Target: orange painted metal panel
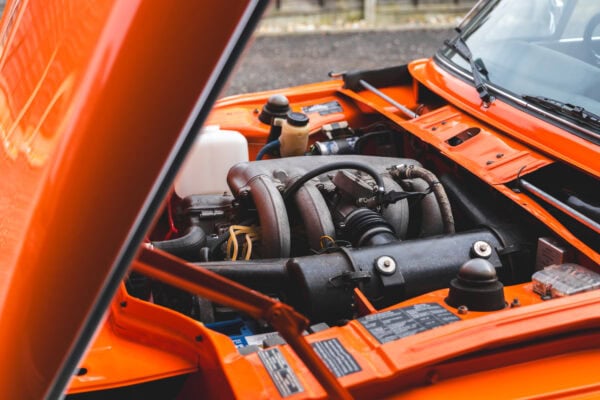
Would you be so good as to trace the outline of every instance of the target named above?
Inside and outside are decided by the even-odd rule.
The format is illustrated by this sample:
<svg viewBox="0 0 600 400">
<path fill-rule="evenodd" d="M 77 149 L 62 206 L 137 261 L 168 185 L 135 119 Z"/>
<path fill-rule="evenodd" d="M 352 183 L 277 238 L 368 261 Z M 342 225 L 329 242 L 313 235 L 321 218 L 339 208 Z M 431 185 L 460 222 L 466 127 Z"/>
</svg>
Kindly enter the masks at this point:
<svg viewBox="0 0 600 400">
<path fill-rule="evenodd" d="M 37 398 L 59 394 L 82 349 L 98 324 L 102 305 L 110 299 L 136 249 L 166 186 L 181 155 L 177 151 L 191 141 L 188 132 L 200 125 L 199 106 L 215 94 L 207 92 L 223 64 L 220 55 L 229 51 L 241 32 L 236 27 L 257 2 L 237 0 L 226 4 L 187 1 L 173 4 L 151 0 L 106 1 L 54 0 L 21 0 L 9 4 L 0 33 L 0 168 L 2 172 L 0 213 L 0 354 L 4 355 L 0 375 L 0 390 L 6 398 Z M 507 386 L 493 393 L 503 397 L 528 396 L 543 392 L 548 396 L 591 396 L 599 392 L 594 368 L 577 371 L 576 365 L 596 366 L 598 359 L 598 291 L 543 303 L 528 284 L 506 288 L 507 300 L 518 298 L 521 306 L 496 312 L 460 314 L 443 303 L 448 290 L 425 294 L 389 309 L 427 302 L 438 303 L 463 321 L 382 344 L 357 321 L 309 335 L 306 342 L 298 337 L 299 327 L 286 307 L 271 307 L 267 298 L 259 310 L 240 287 L 236 297 L 193 280 L 202 274 L 171 259 L 146 266 L 142 257 L 136 264 L 147 273 L 187 290 L 211 295 L 276 324 L 301 351 L 295 354 L 289 344 L 278 347 L 307 390 L 295 398 L 324 398 L 328 396 L 312 374 L 324 371 L 341 396 L 345 388 L 360 399 L 402 392 L 407 399 L 483 394 L 497 378 L 519 382 L 518 389 Z M 499 101 L 485 110 L 471 87 L 430 62 L 414 62 L 409 69 L 418 80 L 456 104 L 437 108 L 409 121 L 373 93 L 348 91 L 339 80 L 293 88 L 287 92 L 295 110 L 318 102 L 336 100 L 345 111 L 311 119 L 313 138 L 321 124 L 386 117 L 515 201 L 596 262 L 599 257 L 544 210 L 504 186 L 521 171 L 530 172 L 552 163 L 551 156 L 561 157 L 588 172 L 599 175 L 598 148 Z M 216 397 L 273 398 L 279 395 L 257 354 L 241 355 L 228 338 L 179 313 L 129 296 L 121 286 L 90 350 L 80 366 L 89 372 L 71 379 L 70 394 L 119 387 L 182 374 L 192 374 L 182 395 Z M 268 128 L 254 118 L 270 92 L 222 100 L 208 121 L 246 134 L 253 154 L 264 143 Z M 320 362 L 306 366 L 314 352 L 307 343 L 335 339 L 357 362 L 361 370 L 334 380 Z M 418 105 L 413 86 L 382 88 L 387 94 L 414 109 Z M 480 132 L 466 143 L 451 145 L 449 139 L 471 127 Z M 172 263 L 185 271 L 161 275 L 160 267 Z M 375 312 L 365 297 L 361 300 L 363 313 Z M 550 377 L 550 384 L 531 379 L 532 375 Z"/>
<path fill-rule="evenodd" d="M 195 343 L 194 337 L 202 330 L 192 321 L 172 316 L 175 312 L 166 309 L 155 307 L 127 295 L 125 289 L 121 287 L 111 307 L 110 316 L 102 326 L 80 367 L 72 379 L 69 389 L 69 393 L 97 390 L 137 384 L 183 374 L 193 373 L 198 370 L 198 361 L 192 345 L 185 345 L 185 339 L 188 334 L 192 333 L 189 343 Z M 139 314 L 153 320 L 154 324 L 144 324 L 139 321 Z M 161 329 L 162 324 L 169 322 L 170 330 Z"/>
<path fill-rule="evenodd" d="M 231 51 L 241 32 L 236 28 L 240 20 L 248 21 L 248 12 L 256 8 L 257 1 L 229 1 L 226 8 L 219 3 L 195 2 L 158 2 L 150 0 L 104 1 L 58 0 L 25 0 L 8 3 L 0 34 L 0 133 L 4 142 L 0 155 L 2 203 L 0 207 L 0 352 L 4 357 L 0 373 L 0 390 L 5 398 L 40 398 L 67 383 L 63 374 L 74 367 L 73 355 L 79 354 L 95 328 L 85 324 L 103 311 L 96 306 L 110 299 L 144 229 L 151 221 L 143 215 L 157 205 L 148 202 L 149 196 L 160 193 L 157 178 L 170 176 L 164 168 L 184 142 L 180 136 L 193 126 L 190 117 L 199 111 L 199 105 L 215 96 L 209 90 L 223 65 L 220 54 Z"/>
<path fill-rule="evenodd" d="M 431 59 L 411 63 L 410 68 L 411 75 L 434 92 L 449 101 L 457 107 L 466 111 L 485 122 L 492 124 L 515 138 L 536 148 L 540 151 L 569 163 L 587 172 L 596 176 L 600 175 L 600 146 L 592 143 L 516 108 L 497 99 L 489 108 L 482 107 L 480 98 L 471 85 L 452 75 L 439 66 Z"/>
</svg>

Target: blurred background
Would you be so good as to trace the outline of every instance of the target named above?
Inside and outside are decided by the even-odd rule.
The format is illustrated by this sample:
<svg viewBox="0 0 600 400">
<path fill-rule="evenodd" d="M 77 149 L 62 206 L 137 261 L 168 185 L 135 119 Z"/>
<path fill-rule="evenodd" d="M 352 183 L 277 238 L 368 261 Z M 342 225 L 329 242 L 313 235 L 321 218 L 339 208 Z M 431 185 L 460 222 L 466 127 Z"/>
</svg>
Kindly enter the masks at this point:
<svg viewBox="0 0 600 400">
<path fill-rule="evenodd" d="M 336 29 L 369 28 L 390 29 L 409 26 L 414 27 L 441 24 L 448 24 L 465 13 L 474 5 L 475 1 L 471 0 L 273 0 L 273 5 L 266 14 L 261 25 L 261 32 L 291 32 Z"/>
<path fill-rule="evenodd" d="M 452 34 L 452 30 L 477 0 L 271 0 L 271 4 L 258 27 L 253 40 L 239 63 L 222 95 L 223 96 L 275 89 L 326 80 L 328 72 L 379 68 L 406 63 L 417 58 L 430 57 Z M 4 9 L 6 0 L 0 0 L 0 15 Z"/>
<path fill-rule="evenodd" d="M 472 0 L 272 0 L 272 4 L 264 16 L 258 28 L 254 39 L 235 71 L 223 95 L 229 95 L 287 87 L 312 82 L 326 80 L 328 71 L 339 71 L 378 68 L 405 63 L 418 58 L 429 57 L 440 47 L 444 40 L 452 35 L 452 30 L 476 1 Z"/>
</svg>

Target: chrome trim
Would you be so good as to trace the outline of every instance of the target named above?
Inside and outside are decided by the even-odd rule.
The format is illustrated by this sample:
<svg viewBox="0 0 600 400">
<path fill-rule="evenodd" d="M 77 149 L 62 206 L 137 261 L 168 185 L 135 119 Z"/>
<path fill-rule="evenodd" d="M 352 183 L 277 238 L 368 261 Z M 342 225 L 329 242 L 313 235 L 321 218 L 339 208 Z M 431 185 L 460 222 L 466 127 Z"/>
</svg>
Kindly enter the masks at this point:
<svg viewBox="0 0 600 400">
<path fill-rule="evenodd" d="M 570 120 L 562 118 L 555 114 L 533 105 L 514 95 L 506 91 L 490 82 L 486 82 L 487 88 L 500 95 L 516 103 L 523 108 L 536 112 L 547 118 L 560 123 L 598 140 L 600 140 L 600 133 L 595 132 L 580 126 Z M 473 82 L 473 78 L 471 74 L 466 72 L 444 57 L 440 56 L 437 53 L 434 57 L 435 60 L 441 63 L 446 67 L 469 81 L 469 82 Z"/>
</svg>

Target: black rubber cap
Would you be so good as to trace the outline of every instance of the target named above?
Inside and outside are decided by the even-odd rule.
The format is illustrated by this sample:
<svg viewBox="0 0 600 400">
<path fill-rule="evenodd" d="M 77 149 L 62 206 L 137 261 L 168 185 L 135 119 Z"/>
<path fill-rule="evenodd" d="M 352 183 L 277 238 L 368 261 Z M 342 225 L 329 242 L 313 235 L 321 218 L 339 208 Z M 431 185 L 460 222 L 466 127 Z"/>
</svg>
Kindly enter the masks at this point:
<svg viewBox="0 0 600 400">
<path fill-rule="evenodd" d="M 309 119 L 307 115 L 303 113 L 297 112 L 289 112 L 287 115 L 287 121 L 290 125 L 298 127 L 302 127 L 307 125 L 309 123 Z"/>
<path fill-rule="evenodd" d="M 470 311 L 492 311 L 504 309 L 506 305 L 502 283 L 498 281 L 495 269 L 488 260 L 480 258 L 475 258 L 464 263 L 459 270 L 457 278 L 453 279 L 450 283 L 449 295 L 444 301 L 449 305 L 455 308 L 462 306 L 466 306 Z"/>
<path fill-rule="evenodd" d="M 461 281 L 477 283 L 489 283 L 497 281 L 497 276 L 496 271 L 492 264 L 485 259 L 479 258 L 474 258 L 464 263 L 459 270 L 458 277 Z"/>
<path fill-rule="evenodd" d="M 267 101 L 258 117 L 260 121 L 266 124 L 272 124 L 273 118 L 286 118 L 287 113 L 290 111 L 289 102 L 286 96 L 277 94 L 270 97 Z"/>
</svg>

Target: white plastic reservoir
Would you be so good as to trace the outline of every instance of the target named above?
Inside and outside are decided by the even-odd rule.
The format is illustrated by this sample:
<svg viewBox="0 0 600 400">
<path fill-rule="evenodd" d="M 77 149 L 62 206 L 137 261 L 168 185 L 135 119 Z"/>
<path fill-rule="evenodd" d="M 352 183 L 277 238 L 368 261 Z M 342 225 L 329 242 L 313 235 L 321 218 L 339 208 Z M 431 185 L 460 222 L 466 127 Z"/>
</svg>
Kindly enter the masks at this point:
<svg viewBox="0 0 600 400">
<path fill-rule="evenodd" d="M 203 128 L 199 133 L 184 163 L 175 180 L 174 188 L 177 195 L 182 198 L 195 194 L 222 194 L 229 191 L 226 179 L 229 170 L 233 165 L 249 160 L 247 139 L 240 132 L 228 130 L 221 130 L 218 125 L 210 125 Z"/>
</svg>

